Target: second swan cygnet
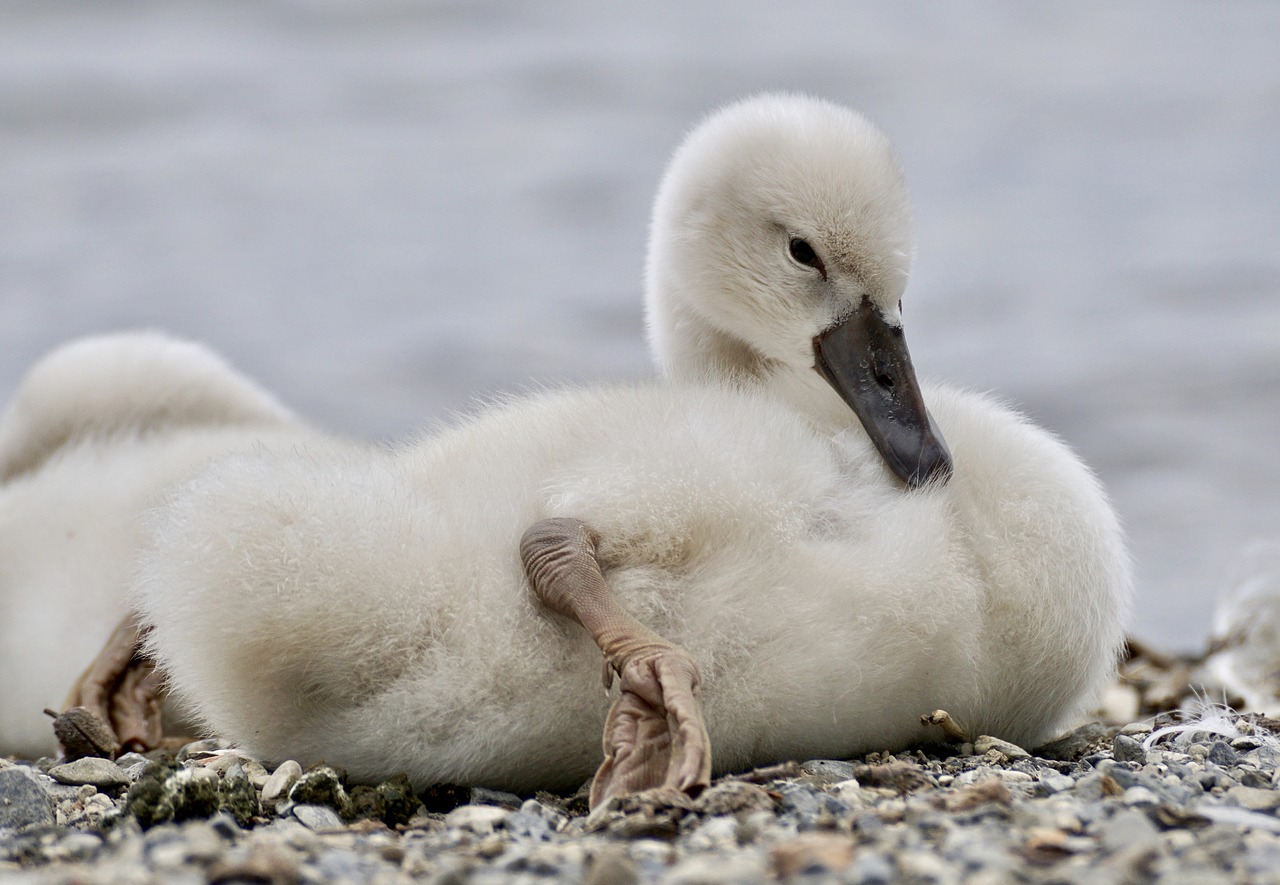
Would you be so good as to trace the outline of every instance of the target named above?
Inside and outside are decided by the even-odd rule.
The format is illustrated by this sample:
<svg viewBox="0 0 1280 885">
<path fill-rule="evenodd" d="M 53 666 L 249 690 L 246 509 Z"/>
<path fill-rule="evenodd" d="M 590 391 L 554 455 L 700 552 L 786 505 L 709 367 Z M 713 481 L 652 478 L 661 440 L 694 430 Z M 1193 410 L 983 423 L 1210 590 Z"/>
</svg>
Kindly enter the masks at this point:
<svg viewBox="0 0 1280 885">
<path fill-rule="evenodd" d="M 365 780 L 405 771 L 416 784 L 469 783 L 520 791 L 574 787 L 600 766 L 602 728 L 607 751 L 594 798 L 660 783 L 692 789 L 717 772 L 781 760 L 899 749 L 926 737 L 919 716 L 943 707 L 968 730 L 1035 746 L 1079 714 L 1114 670 L 1130 593 L 1130 569 L 1118 521 L 1095 477 L 1063 443 L 989 397 L 916 382 L 902 334 L 900 307 L 911 250 L 909 213 L 899 170 L 883 134 L 861 116 L 835 105 L 795 96 L 763 96 L 730 106 L 704 121 L 674 157 L 655 208 L 647 295 L 652 336 L 667 382 L 555 392 L 509 401 L 439 434 L 387 450 L 311 438 L 223 456 L 184 484 L 150 517 L 132 600 L 150 629 L 149 647 L 176 693 L 209 729 L 267 760 L 324 759 Z M 622 695 L 602 695 L 600 650 L 619 679 Z"/>
</svg>

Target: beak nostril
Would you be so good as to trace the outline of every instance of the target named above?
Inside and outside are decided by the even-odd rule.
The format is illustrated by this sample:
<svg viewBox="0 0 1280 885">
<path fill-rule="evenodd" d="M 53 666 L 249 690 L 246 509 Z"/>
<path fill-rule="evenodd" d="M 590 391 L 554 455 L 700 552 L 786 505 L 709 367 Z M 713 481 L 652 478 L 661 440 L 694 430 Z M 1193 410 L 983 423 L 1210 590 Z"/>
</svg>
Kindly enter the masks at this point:
<svg viewBox="0 0 1280 885">
<path fill-rule="evenodd" d="M 882 387 L 892 389 L 894 385 L 894 379 L 890 375 L 882 373 L 875 373 L 875 381 Z"/>
</svg>

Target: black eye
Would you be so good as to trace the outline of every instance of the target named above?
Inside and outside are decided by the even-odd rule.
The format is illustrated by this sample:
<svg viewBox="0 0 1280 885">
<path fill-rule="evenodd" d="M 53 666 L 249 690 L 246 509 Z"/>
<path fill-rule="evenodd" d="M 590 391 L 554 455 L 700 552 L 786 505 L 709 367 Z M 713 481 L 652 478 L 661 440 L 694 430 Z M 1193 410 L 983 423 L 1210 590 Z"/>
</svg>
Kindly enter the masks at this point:
<svg viewBox="0 0 1280 885">
<path fill-rule="evenodd" d="M 808 266 L 815 267 L 818 261 L 816 253 L 808 242 L 799 238 L 791 238 L 789 244 L 789 251 L 792 258 L 798 262 Z"/>
<path fill-rule="evenodd" d="M 799 238 L 791 238 L 788 247 L 789 253 L 792 259 L 801 264 L 816 269 L 826 278 L 826 273 L 824 264 L 813 248 L 806 240 Z"/>
</svg>

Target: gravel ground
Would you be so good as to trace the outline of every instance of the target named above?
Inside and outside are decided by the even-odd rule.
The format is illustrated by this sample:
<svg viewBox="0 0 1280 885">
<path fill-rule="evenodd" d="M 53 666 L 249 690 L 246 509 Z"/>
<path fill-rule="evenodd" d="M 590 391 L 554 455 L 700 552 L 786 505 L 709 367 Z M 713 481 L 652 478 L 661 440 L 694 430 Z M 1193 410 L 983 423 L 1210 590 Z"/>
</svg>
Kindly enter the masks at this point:
<svg viewBox="0 0 1280 885">
<path fill-rule="evenodd" d="M 1190 722 L 1179 712 L 1163 712 L 1122 726 L 1093 723 L 1031 753 L 992 738 L 856 759 L 795 762 L 719 779 L 696 800 L 633 796 L 588 814 L 583 794 L 522 797 L 487 789 L 441 786 L 416 795 L 402 778 L 371 786 L 346 785 L 341 771 L 289 761 L 272 770 L 217 741 L 201 741 L 173 751 L 62 763 L 0 761 L 0 879 L 8 883 L 332 883 L 461 882 L 708 883 L 795 881 L 974 883 L 1280 882 L 1280 721 L 1208 707 Z M 1111 711 L 1184 701 L 1194 689 L 1188 662 L 1137 650 L 1108 700 Z"/>
</svg>

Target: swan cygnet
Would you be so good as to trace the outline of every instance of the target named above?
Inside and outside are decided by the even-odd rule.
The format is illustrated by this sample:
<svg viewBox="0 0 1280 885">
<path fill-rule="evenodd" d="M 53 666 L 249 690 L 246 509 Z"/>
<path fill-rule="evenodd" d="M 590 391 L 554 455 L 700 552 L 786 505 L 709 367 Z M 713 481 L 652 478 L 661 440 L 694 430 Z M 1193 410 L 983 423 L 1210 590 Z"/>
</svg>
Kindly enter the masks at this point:
<svg viewBox="0 0 1280 885">
<path fill-rule="evenodd" d="M 165 490 L 217 454 L 262 440 L 293 438 L 303 432 L 302 425 L 276 399 L 234 371 L 206 348 L 156 333 L 135 332 L 80 339 L 53 350 L 30 368 L 0 419 L 0 687 L 0 753 L 35 757 L 55 751 L 54 736 L 42 709 L 57 705 L 127 612 L 126 594 L 142 533 L 136 516 L 159 500 Z"/>
<path fill-rule="evenodd" d="M 405 771 L 415 784 L 470 783 L 521 791 L 574 786 L 600 765 L 592 800 L 657 784 L 695 790 L 718 772 L 781 760 L 895 750 L 928 737 L 919 716 L 942 707 L 968 730 L 1035 746 L 1080 713 L 1114 670 L 1130 593 L 1130 569 L 1118 521 L 1095 477 L 1058 439 L 986 396 L 916 383 L 902 333 L 900 305 L 911 253 L 910 216 L 900 172 L 885 137 L 863 117 L 832 104 L 794 96 L 764 96 L 732 105 L 707 119 L 676 152 L 656 202 L 647 279 L 651 340 L 668 382 L 546 393 L 506 402 L 442 433 L 387 450 L 311 440 L 300 446 L 263 446 L 217 458 L 151 514 L 132 599 L 149 629 L 148 647 L 173 688 L 209 729 L 267 760 L 326 759 L 363 781 Z M 621 685 L 612 702 L 600 693 L 600 650 Z"/>
</svg>

